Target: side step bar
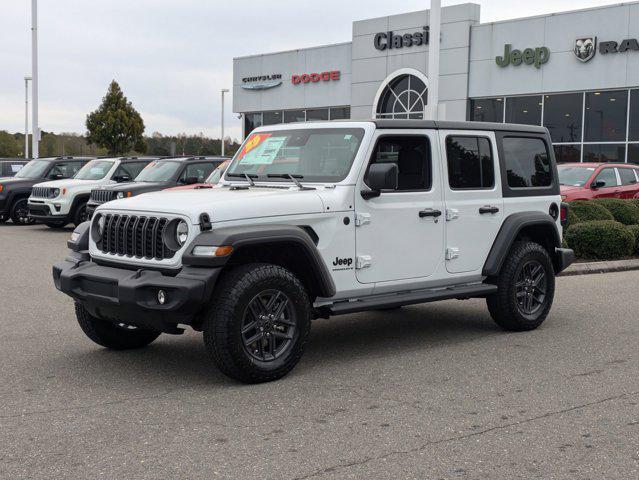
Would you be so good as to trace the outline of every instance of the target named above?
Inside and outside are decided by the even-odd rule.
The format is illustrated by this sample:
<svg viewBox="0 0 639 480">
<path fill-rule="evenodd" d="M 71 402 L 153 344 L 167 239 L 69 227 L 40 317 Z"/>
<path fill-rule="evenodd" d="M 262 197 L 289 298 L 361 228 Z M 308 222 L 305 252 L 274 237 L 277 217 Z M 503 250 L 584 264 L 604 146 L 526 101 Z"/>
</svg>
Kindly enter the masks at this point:
<svg viewBox="0 0 639 480">
<path fill-rule="evenodd" d="M 386 308 L 390 308 L 456 298 L 470 298 L 483 297 L 497 292 L 497 286 L 490 284 L 473 284 L 440 289 L 422 290 L 391 294 L 382 294 L 353 301 L 338 302 L 332 305 L 325 307 L 328 311 L 330 315 L 339 315 Z"/>
</svg>

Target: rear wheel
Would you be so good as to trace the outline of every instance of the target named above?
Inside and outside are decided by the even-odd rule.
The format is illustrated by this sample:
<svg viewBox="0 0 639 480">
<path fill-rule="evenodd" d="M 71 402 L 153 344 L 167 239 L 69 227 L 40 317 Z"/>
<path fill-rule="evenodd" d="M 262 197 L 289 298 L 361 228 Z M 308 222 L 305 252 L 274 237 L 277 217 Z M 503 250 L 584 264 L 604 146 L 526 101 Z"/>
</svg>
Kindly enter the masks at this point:
<svg viewBox="0 0 639 480">
<path fill-rule="evenodd" d="M 311 304 L 305 288 L 291 272 L 279 266 L 267 264 L 251 264 L 234 268 L 221 281 L 217 287 L 203 326 L 205 345 L 214 362 L 223 373 L 232 378 L 247 383 L 257 383 L 275 380 L 282 377 L 295 367 L 303 353 L 310 329 L 311 315 Z"/>
<path fill-rule="evenodd" d="M 138 349 L 146 346 L 153 342 L 160 334 L 160 332 L 142 329 L 128 325 L 123 323 L 117 324 L 105 321 L 91 315 L 79 302 L 75 304 L 76 317 L 81 328 L 87 337 L 97 344 L 110 349 L 117 350 Z"/>
<path fill-rule="evenodd" d="M 512 248 L 497 279 L 498 292 L 487 298 L 487 304 L 491 315 L 495 322 L 503 328 L 512 331 L 522 331 L 533 330 L 543 323 L 549 312 L 553 302 L 555 285 L 555 274 L 549 254 L 541 245 L 533 242 L 517 242 Z"/>
<path fill-rule="evenodd" d="M 13 206 L 10 215 L 13 223 L 19 225 L 29 225 L 34 223 L 33 219 L 29 218 L 28 214 L 29 214 L 27 199 L 23 198 L 16 201 Z"/>
</svg>

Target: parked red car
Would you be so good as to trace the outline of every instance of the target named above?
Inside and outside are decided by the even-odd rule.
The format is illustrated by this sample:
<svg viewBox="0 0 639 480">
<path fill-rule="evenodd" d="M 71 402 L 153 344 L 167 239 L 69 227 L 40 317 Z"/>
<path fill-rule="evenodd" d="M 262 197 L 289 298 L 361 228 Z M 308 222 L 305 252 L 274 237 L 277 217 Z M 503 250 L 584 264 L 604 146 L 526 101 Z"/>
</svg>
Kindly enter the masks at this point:
<svg viewBox="0 0 639 480">
<path fill-rule="evenodd" d="M 595 163 L 566 163 L 558 165 L 559 178 L 562 198 L 564 201 L 587 200 L 598 198 L 639 198 L 639 166 L 631 164 Z"/>
</svg>

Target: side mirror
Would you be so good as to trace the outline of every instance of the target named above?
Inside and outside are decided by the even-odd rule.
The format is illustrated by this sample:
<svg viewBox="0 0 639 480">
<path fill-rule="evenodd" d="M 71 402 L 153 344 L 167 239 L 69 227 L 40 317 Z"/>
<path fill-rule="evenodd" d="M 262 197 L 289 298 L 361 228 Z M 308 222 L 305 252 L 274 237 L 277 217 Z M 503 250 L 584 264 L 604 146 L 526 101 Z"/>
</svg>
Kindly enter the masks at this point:
<svg viewBox="0 0 639 480">
<path fill-rule="evenodd" d="M 131 180 L 130 176 L 126 175 L 122 175 L 114 177 L 114 179 L 117 183 L 121 183 L 130 182 Z"/>
<path fill-rule="evenodd" d="M 604 181 L 598 180 L 600 181 L 594 181 L 591 185 L 591 189 L 595 190 L 606 186 L 606 184 Z"/>
<path fill-rule="evenodd" d="M 198 181 L 199 181 L 197 177 L 187 177 L 185 180 L 185 184 L 188 185 L 192 185 L 198 183 Z"/>
<path fill-rule="evenodd" d="M 396 190 L 398 186 L 398 168 L 396 164 L 390 163 L 375 163 L 370 166 L 366 179 L 366 183 L 370 188 L 370 190 L 365 190 L 361 192 L 362 197 L 365 199 L 373 198 L 379 196 L 383 190 Z"/>
</svg>

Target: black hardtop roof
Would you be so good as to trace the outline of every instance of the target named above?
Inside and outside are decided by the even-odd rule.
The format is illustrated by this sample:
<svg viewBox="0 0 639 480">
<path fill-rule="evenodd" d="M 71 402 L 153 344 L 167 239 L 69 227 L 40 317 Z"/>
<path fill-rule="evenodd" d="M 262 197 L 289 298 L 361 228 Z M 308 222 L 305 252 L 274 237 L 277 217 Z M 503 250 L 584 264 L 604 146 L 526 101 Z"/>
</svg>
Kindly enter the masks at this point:
<svg viewBox="0 0 639 480">
<path fill-rule="evenodd" d="M 33 160 L 53 161 L 72 160 L 85 160 L 89 161 L 97 158 L 95 157 L 88 157 L 68 156 L 55 156 L 51 157 L 42 157 L 35 159 L 30 159 Z"/>
<path fill-rule="evenodd" d="M 193 162 L 205 160 L 220 162 L 231 159 L 229 157 L 215 156 L 184 156 L 180 157 L 163 157 L 156 159 L 159 161 L 172 161 L 189 162 Z"/>
<path fill-rule="evenodd" d="M 378 129 L 435 129 L 458 130 L 506 131 L 511 132 L 546 134 L 547 130 L 545 127 L 530 125 L 503 123 L 480 122 L 462 121 L 444 121 L 422 120 L 377 119 L 373 121 Z"/>
</svg>

